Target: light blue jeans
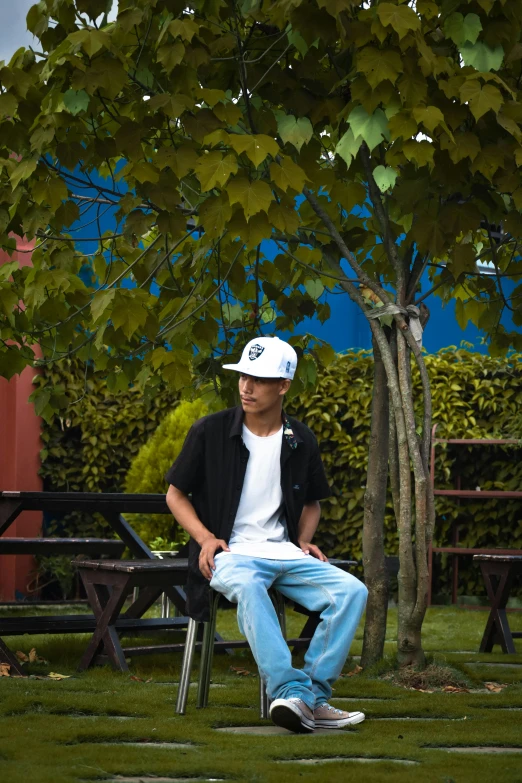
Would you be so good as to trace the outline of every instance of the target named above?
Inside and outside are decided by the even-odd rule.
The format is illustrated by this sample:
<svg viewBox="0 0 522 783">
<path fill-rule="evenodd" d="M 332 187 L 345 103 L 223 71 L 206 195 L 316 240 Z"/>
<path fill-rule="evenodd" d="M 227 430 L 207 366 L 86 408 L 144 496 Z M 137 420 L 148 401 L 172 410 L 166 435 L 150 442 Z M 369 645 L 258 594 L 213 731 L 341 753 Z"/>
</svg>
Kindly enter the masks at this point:
<svg viewBox="0 0 522 783">
<path fill-rule="evenodd" d="M 311 557 L 294 560 L 275 560 L 237 555 L 218 557 L 210 586 L 231 601 L 238 604 L 238 620 L 240 631 L 246 636 L 271 700 L 294 697 L 301 698 L 312 710 L 330 699 L 333 684 L 339 676 L 346 659 L 357 627 L 366 604 L 367 589 L 360 580 L 330 564 Z M 282 635 L 275 610 L 267 591 L 270 587 L 274 587 L 285 596 L 311 611 L 320 612 L 321 619 L 306 653 L 302 670 L 293 667 L 290 650 Z"/>
</svg>

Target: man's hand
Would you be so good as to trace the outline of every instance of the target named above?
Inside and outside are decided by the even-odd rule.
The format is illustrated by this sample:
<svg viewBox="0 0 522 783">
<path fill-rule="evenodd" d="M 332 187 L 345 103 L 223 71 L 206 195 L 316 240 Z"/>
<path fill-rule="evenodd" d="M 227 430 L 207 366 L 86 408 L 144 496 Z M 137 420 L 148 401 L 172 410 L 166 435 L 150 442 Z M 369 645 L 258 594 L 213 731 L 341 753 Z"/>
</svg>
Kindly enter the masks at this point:
<svg viewBox="0 0 522 783">
<path fill-rule="evenodd" d="M 301 549 L 305 554 L 309 554 L 323 562 L 328 562 L 328 559 L 317 546 L 311 543 L 299 540 L 299 545 Z"/>
<path fill-rule="evenodd" d="M 219 549 L 226 551 L 230 551 L 228 544 L 222 539 L 216 539 L 214 535 L 210 535 L 201 543 L 201 551 L 199 557 L 199 567 L 201 572 L 209 582 L 212 578 L 212 572 L 215 568 L 214 558 L 215 552 Z"/>
</svg>

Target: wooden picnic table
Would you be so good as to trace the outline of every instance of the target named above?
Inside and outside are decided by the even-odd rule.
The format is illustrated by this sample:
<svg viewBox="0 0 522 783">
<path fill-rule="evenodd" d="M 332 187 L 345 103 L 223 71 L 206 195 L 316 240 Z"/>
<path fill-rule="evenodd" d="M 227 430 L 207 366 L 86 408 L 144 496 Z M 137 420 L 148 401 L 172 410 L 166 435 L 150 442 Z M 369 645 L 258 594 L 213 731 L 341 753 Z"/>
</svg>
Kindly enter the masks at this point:
<svg viewBox="0 0 522 783">
<path fill-rule="evenodd" d="M 98 556 L 102 554 L 118 559 L 126 545 L 136 559 L 155 560 L 155 555 L 133 529 L 123 515 L 127 513 L 160 514 L 170 514 L 164 494 L 91 493 L 75 492 L 42 492 L 4 491 L 0 494 L 0 554 L 57 554 Z M 113 539 L 47 538 L 5 538 L 5 534 L 21 512 L 27 510 L 33 510 L 63 513 L 72 512 L 97 512 L 101 514 L 117 537 Z M 2 640 L 2 636 L 20 635 L 28 633 L 92 633 L 96 625 L 96 617 L 87 615 L 58 615 L 41 617 L 10 617 L 0 618 L 0 662 L 7 662 L 17 673 L 23 673 L 19 665 Z M 188 622 L 184 616 L 186 611 L 186 597 L 178 579 L 176 584 L 165 587 L 165 592 L 182 616 L 175 619 L 177 627 Z"/>
<path fill-rule="evenodd" d="M 518 573 L 522 573 L 522 555 L 494 554 L 480 554 L 474 556 L 473 560 L 479 563 L 481 568 L 491 606 L 490 612 L 480 647 L 480 652 L 491 652 L 494 645 L 499 643 L 504 653 L 516 653 L 513 641 L 514 638 L 522 638 L 522 632 L 512 632 L 509 625 L 506 608 L 514 578 Z"/>
</svg>

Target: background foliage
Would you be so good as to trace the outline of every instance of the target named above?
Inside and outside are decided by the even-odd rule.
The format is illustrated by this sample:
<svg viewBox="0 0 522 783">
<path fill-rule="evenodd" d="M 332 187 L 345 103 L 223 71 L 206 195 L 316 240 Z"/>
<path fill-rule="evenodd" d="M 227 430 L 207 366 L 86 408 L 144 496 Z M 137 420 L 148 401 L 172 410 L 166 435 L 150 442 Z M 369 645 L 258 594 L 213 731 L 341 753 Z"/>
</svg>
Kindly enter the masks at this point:
<svg viewBox="0 0 522 783">
<path fill-rule="evenodd" d="M 208 405 L 203 400 L 196 400 L 192 402 L 183 401 L 163 419 L 150 439 L 142 446 L 132 462 L 125 481 L 125 491 L 133 493 L 165 493 L 167 487 L 164 476 L 181 450 L 188 431 L 194 422 L 209 413 Z M 173 519 L 171 515 L 156 515 L 149 517 L 142 514 L 132 514 L 127 516 L 137 533 L 149 542 L 156 539 L 178 543 L 183 543 L 188 540 L 188 536 L 183 529 L 176 525 L 173 532 Z"/>
<path fill-rule="evenodd" d="M 51 366 L 45 366 L 35 380 L 45 398 L 52 397 L 52 406 L 59 411 L 51 413 L 43 424 L 42 437 L 43 444 L 41 473 L 46 491 L 70 491 L 111 492 L 122 491 L 129 465 L 141 446 L 153 435 L 159 423 L 177 402 L 177 395 L 164 385 L 158 385 L 145 396 L 137 387 L 115 393 L 109 388 L 105 379 L 77 359 L 70 359 Z M 62 530 L 68 536 L 102 535 L 112 537 L 112 533 L 101 515 L 81 514 L 76 512 L 63 516 L 60 520 L 46 519 L 47 532 Z"/>
<path fill-rule="evenodd" d="M 207 412 L 203 401 L 184 402 L 171 411 L 177 400 L 170 392 L 158 388 L 151 400 L 143 400 L 135 390 L 114 397 L 98 377 L 87 373 L 78 361 L 46 369 L 40 383 L 58 390 L 61 386 L 69 400 L 82 399 L 68 408 L 68 419 L 56 416 L 44 425 L 43 473 L 46 490 L 162 492 L 166 489 L 163 477 L 180 450 L 184 436 L 192 422 Z M 316 539 L 328 554 L 361 558 L 361 540 L 371 401 L 372 357 L 367 351 L 351 351 L 338 357 L 317 383 L 315 393 L 299 396 L 290 401 L 287 411 L 305 421 L 317 435 L 334 495 L 323 503 L 323 520 Z M 434 415 L 438 437 L 465 438 L 522 437 L 522 354 L 513 354 L 502 360 L 451 348 L 425 358 L 433 381 Z M 453 501 L 437 498 L 436 543 L 447 541 L 452 520 L 458 516 L 462 524 L 462 544 L 470 546 L 507 546 L 522 548 L 522 507 L 518 501 L 464 501 L 460 507 Z M 436 447 L 436 487 L 453 488 L 457 470 L 461 474 L 463 488 L 519 490 L 522 483 L 521 449 L 510 447 Z M 181 540 L 170 519 L 152 518 L 148 522 L 138 514 L 132 523 L 149 543 L 158 537 Z M 70 514 L 61 522 L 70 534 L 107 534 L 102 519 Z M 462 562 L 461 592 L 472 594 L 483 588 L 475 568 Z M 397 532 L 390 498 L 386 520 L 386 553 L 395 554 L 397 550 Z M 448 588 L 447 570 L 438 568 L 438 591 Z"/>
<path fill-rule="evenodd" d="M 367 446 L 369 438 L 373 360 L 369 352 L 358 351 L 339 356 L 319 380 L 314 395 L 299 396 L 293 402 L 291 412 L 307 423 L 317 435 L 328 475 L 333 489 L 333 497 L 323 502 L 323 522 L 317 534 L 317 541 L 329 555 L 349 555 L 358 559 L 362 557 L 363 500 L 368 459 Z M 492 358 L 451 347 L 436 354 L 424 355 L 432 381 L 434 420 L 439 438 L 465 438 L 522 437 L 522 354 L 515 354 L 503 359 Z M 459 506 L 452 500 L 436 497 L 435 545 L 449 542 L 451 523 L 458 517 L 461 524 L 461 544 L 469 546 L 522 548 L 522 509 L 520 501 L 465 501 Z M 474 447 L 436 446 L 435 487 L 452 489 L 457 471 L 462 477 L 462 488 L 516 490 L 522 485 L 521 447 Z M 474 567 L 461 560 L 460 593 L 473 594 L 483 591 L 482 579 Z M 385 552 L 396 555 L 398 546 L 397 529 L 390 495 L 385 520 Z M 439 566 L 436 590 L 447 592 L 448 570 Z M 414 369 L 414 398 L 418 399 L 419 375 Z"/>
</svg>

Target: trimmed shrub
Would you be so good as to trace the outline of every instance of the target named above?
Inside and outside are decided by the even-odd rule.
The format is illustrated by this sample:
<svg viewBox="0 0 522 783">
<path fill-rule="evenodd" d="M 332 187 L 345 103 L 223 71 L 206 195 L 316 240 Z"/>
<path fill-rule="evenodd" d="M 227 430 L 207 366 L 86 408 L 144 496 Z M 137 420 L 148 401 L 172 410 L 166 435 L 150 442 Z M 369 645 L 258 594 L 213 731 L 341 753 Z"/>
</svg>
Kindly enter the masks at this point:
<svg viewBox="0 0 522 783">
<path fill-rule="evenodd" d="M 131 493 L 165 493 L 167 488 L 164 476 L 180 452 L 189 429 L 196 420 L 208 414 L 208 408 L 202 400 L 192 402 L 182 401 L 173 411 L 169 412 L 148 441 L 141 448 L 131 464 L 125 483 L 125 491 Z M 150 545 L 154 540 L 156 548 L 170 548 L 173 543 L 183 543 L 188 540 L 188 536 L 183 529 L 176 525 L 171 515 L 157 515 L 129 514 L 128 519 L 137 533 Z"/>
</svg>

